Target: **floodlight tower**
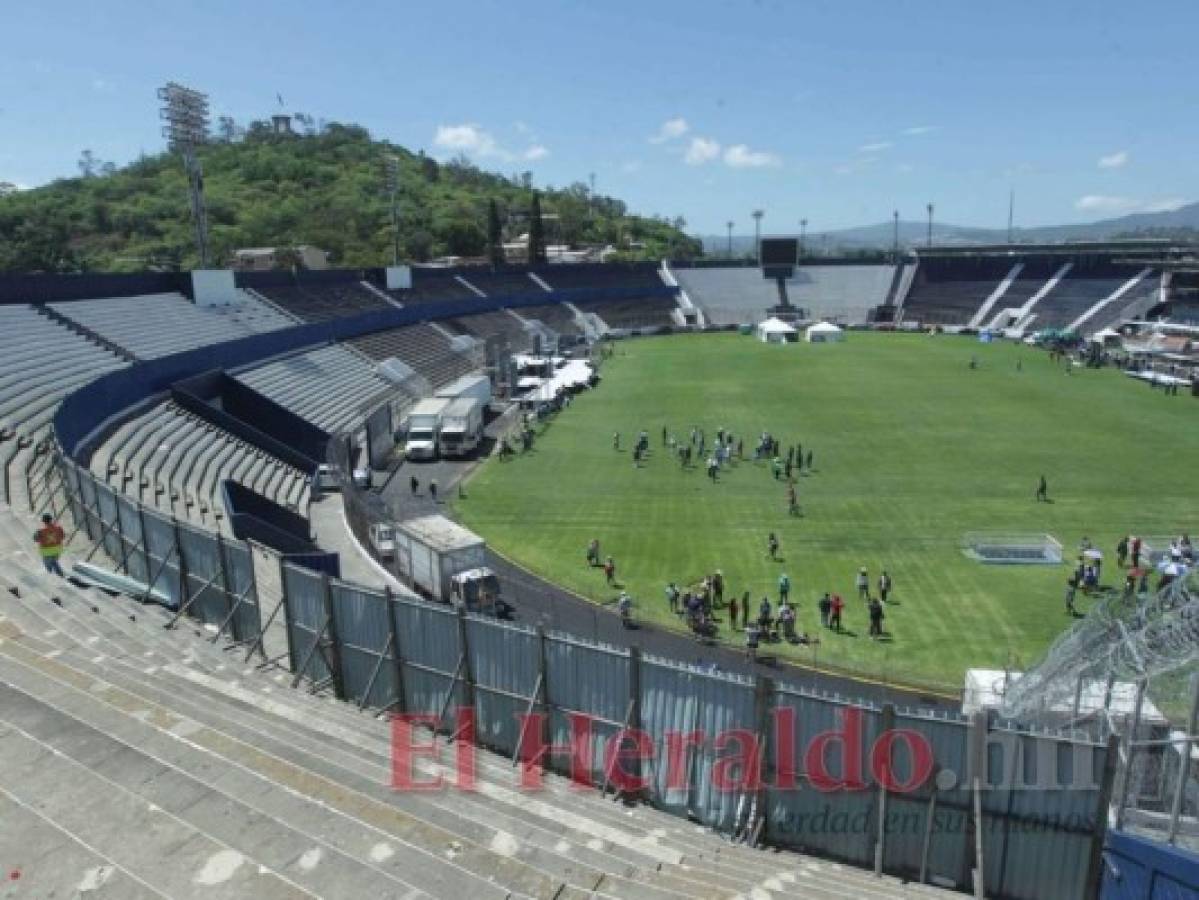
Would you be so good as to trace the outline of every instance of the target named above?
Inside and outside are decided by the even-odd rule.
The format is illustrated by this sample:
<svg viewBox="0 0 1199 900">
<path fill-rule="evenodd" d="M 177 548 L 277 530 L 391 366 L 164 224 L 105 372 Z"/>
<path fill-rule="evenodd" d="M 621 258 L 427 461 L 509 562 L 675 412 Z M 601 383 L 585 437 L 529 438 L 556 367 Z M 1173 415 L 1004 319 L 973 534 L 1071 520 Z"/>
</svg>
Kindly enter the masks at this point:
<svg viewBox="0 0 1199 900">
<path fill-rule="evenodd" d="M 390 197 L 391 214 L 393 230 L 393 265 L 399 265 L 400 244 L 399 199 L 399 157 L 395 155 L 389 155 L 385 160 L 385 181 Z"/>
<path fill-rule="evenodd" d="M 758 263 L 761 264 L 760 237 L 761 225 L 761 221 L 764 215 L 764 210 L 759 209 L 752 211 L 752 216 L 755 221 L 755 252 L 758 257 Z"/>
<path fill-rule="evenodd" d="M 200 267 L 207 268 L 210 263 L 206 214 L 203 196 L 203 173 L 195 152 L 197 146 L 206 143 L 208 137 L 209 105 L 207 95 L 172 82 L 158 90 L 157 97 L 164 102 L 159 117 L 165 121 L 162 132 L 167 139 L 170 152 L 181 152 L 188 178 L 190 201 Z"/>
<path fill-rule="evenodd" d="M 733 253 L 733 236 L 732 236 L 734 225 L 734 221 L 730 220 L 726 222 L 728 234 L 727 241 L 727 255 L 731 260 Z"/>
<path fill-rule="evenodd" d="M 805 254 L 805 244 L 806 232 L 808 221 L 806 218 L 800 219 L 799 257 L 802 258 Z"/>
<path fill-rule="evenodd" d="M 932 246 L 934 204 L 930 202 L 927 205 L 928 220 L 927 243 L 928 248 Z"/>
</svg>

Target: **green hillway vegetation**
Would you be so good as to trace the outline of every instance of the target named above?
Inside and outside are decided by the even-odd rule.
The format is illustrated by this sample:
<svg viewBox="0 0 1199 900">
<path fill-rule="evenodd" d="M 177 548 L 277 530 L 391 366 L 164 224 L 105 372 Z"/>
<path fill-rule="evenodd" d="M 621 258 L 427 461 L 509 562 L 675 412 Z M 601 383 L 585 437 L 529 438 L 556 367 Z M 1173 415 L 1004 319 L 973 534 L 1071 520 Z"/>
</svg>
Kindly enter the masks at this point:
<svg viewBox="0 0 1199 900">
<path fill-rule="evenodd" d="M 307 134 L 277 135 L 265 121 L 243 129 L 223 120 L 219 136 L 200 149 L 214 262 L 227 264 L 233 251 L 245 247 L 313 245 L 331 253 L 331 265 L 353 267 L 391 264 L 395 232 L 389 183 L 391 159 L 398 170 L 400 258 L 418 262 L 441 256 L 482 257 L 489 248 L 489 205 L 494 202 L 503 240 L 527 231 L 535 194 L 530 172 L 503 175 L 482 171 L 463 158 L 442 162 L 371 137 L 365 129 L 351 125 L 309 126 Z M 176 270 L 196 265 L 186 177 L 180 156 L 163 152 L 118 168 L 85 150 L 79 161 L 80 177 L 60 180 L 36 189 L 0 195 L 0 271 L 44 272 Z M 614 246 L 619 260 L 697 256 L 700 243 L 683 235 L 683 220 L 631 215 L 621 200 L 592 194 L 585 183 L 539 191 L 546 243 Z"/>
<path fill-rule="evenodd" d="M 1108 555 L 1104 584 L 1122 586 L 1113 548 L 1122 532 L 1170 536 L 1193 524 L 1193 496 L 1185 486 L 1199 456 L 1199 424 L 1191 397 L 1169 397 L 1113 370 L 1078 370 L 1069 377 L 1041 351 L 1008 343 L 985 345 L 967 337 L 852 333 L 844 344 L 776 346 L 733 334 L 671 336 L 621 342 L 602 369 L 602 382 L 546 424 L 532 452 L 509 461 L 489 460 L 456 500 L 456 513 L 500 552 L 600 604 L 611 604 L 617 593 L 584 560 L 588 540 L 597 537 L 635 601 L 635 617 L 681 629 L 664 598 L 668 580 L 686 586 L 721 568 L 727 595 L 776 596 L 779 574 L 788 573 L 801 629 L 820 637 L 814 647 L 770 647 L 799 661 L 902 682 L 956 690 L 967 667 L 1028 667 L 1070 621 L 1063 603 L 1070 565 L 986 565 L 965 556 L 960 547 L 965 532 L 1049 533 L 1062 542 L 1068 562 L 1086 535 Z M 720 427 L 745 437 L 747 457 L 762 430 L 814 452 L 814 468 L 796 479 L 803 517 L 789 517 L 785 490 L 765 462 L 737 461 L 713 484 L 701 464 L 684 470 L 661 444 L 663 425 L 685 442 L 696 425 L 712 437 Z M 869 639 L 867 613 L 853 586 L 858 567 L 867 566 L 873 587 L 885 567 L 895 580 L 883 642 Z M 845 635 L 821 629 L 816 604 L 824 591 L 839 592 L 846 601 Z M 641 429 L 649 432 L 651 454 L 640 468 L 633 466 L 632 443 Z M 780 537 L 782 563 L 768 559 L 767 534 Z M 721 612 L 720 639 L 744 645 Z M 1041 474 L 1048 478 L 1050 504 L 1033 500 Z M 1079 592 L 1077 607 L 1084 613 L 1094 601 Z M 613 450 L 614 431 L 622 432 L 621 451 Z"/>
</svg>

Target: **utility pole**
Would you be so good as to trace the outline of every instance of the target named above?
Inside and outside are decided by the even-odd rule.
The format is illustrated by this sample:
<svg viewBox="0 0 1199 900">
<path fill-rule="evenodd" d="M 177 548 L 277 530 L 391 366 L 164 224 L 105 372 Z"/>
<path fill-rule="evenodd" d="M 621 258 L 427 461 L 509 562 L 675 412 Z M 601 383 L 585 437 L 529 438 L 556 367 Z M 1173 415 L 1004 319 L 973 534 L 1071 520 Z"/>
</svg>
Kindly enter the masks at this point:
<svg viewBox="0 0 1199 900">
<path fill-rule="evenodd" d="M 932 238 L 933 222 L 934 206 L 931 202 L 927 204 L 928 221 L 927 242 L 928 247 L 932 247 Z"/>
<path fill-rule="evenodd" d="M 1014 200 L 1014 189 L 1011 189 L 1009 196 L 1009 207 L 1007 233 L 1007 243 L 1011 245 L 1013 237 Z"/>
<path fill-rule="evenodd" d="M 732 235 L 734 226 L 734 222 L 730 220 L 726 223 L 728 232 L 727 243 L 727 256 L 731 259 L 733 255 Z"/>
<path fill-rule="evenodd" d="M 805 255 L 805 246 L 806 232 L 808 220 L 804 218 L 800 220 L 800 240 L 799 244 L 800 258 L 802 259 Z"/>
<path fill-rule="evenodd" d="M 757 257 L 758 264 L 761 264 L 760 240 L 761 226 L 761 220 L 764 215 L 764 210 L 758 209 L 751 212 L 755 222 L 755 253 Z"/>
<path fill-rule="evenodd" d="M 893 210 L 893 261 L 897 262 L 899 258 L 899 214 L 898 210 Z"/>
<path fill-rule="evenodd" d="M 595 216 L 594 203 L 595 194 L 596 176 L 594 172 L 589 174 L 589 192 L 588 196 L 589 214 L 589 219 L 593 220 Z"/>
<path fill-rule="evenodd" d="M 201 165 L 196 155 L 196 147 L 206 142 L 208 137 L 209 107 L 207 95 L 172 82 L 158 90 L 157 95 L 164 103 L 159 115 L 165 122 L 162 131 L 168 142 L 168 150 L 181 152 L 189 185 L 189 196 L 200 268 L 209 268 L 210 260 L 206 212 L 203 195 L 203 175 Z"/>
</svg>

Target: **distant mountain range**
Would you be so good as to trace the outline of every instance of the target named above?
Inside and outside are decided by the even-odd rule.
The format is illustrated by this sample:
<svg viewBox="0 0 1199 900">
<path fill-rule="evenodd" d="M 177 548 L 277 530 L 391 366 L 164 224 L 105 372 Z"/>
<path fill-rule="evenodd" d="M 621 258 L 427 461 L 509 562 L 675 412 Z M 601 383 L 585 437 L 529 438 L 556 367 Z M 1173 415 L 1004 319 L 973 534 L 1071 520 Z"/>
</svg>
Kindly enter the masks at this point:
<svg viewBox="0 0 1199 900">
<path fill-rule="evenodd" d="M 1199 203 L 1191 203 L 1170 211 L 1138 213 L 1088 223 L 1013 229 L 1012 240 L 1017 243 L 1039 243 L 1106 240 L 1119 236 L 1165 237 L 1182 235 L 1189 231 L 1199 231 Z M 805 243 L 812 252 L 854 251 L 892 248 L 895 227 L 891 221 L 876 224 L 832 231 L 808 233 Z M 934 220 L 932 238 L 935 245 L 975 245 L 1007 242 L 1007 229 L 970 227 L 939 223 Z M 899 224 L 899 242 L 902 247 L 922 246 L 928 239 L 927 222 L 901 220 Z M 707 252 L 718 255 L 727 252 L 728 235 L 706 235 L 701 238 Z M 753 252 L 753 237 L 746 235 L 733 235 L 733 251 L 736 255 Z"/>
</svg>

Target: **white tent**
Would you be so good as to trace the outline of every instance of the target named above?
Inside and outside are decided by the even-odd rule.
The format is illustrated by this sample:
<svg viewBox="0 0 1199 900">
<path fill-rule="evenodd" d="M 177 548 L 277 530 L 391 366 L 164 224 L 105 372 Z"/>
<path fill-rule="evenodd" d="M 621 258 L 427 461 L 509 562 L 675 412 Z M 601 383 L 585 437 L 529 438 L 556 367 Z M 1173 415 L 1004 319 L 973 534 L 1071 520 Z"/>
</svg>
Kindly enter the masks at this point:
<svg viewBox="0 0 1199 900">
<path fill-rule="evenodd" d="M 1114 329 L 1107 327 L 1094 334 L 1091 339 L 1092 342 L 1100 344 L 1104 346 L 1108 346 L 1120 343 L 1122 335 Z"/>
<path fill-rule="evenodd" d="M 758 337 L 761 342 L 782 343 L 797 341 L 797 329 L 780 319 L 772 317 L 758 324 L 756 332 Z"/>
<path fill-rule="evenodd" d="M 805 336 L 807 341 L 813 343 L 824 342 L 844 341 L 844 336 L 843 329 L 830 323 L 821 322 L 810 326 L 806 329 Z"/>
</svg>

